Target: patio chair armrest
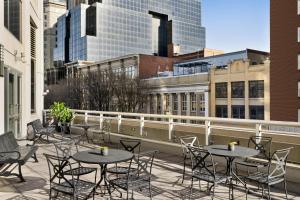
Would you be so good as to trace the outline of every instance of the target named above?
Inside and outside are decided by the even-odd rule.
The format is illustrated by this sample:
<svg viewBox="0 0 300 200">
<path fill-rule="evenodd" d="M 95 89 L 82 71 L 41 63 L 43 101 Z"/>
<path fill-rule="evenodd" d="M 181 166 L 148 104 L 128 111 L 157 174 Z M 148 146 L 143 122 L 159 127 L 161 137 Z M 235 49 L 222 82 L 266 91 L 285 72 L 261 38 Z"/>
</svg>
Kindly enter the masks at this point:
<svg viewBox="0 0 300 200">
<path fill-rule="evenodd" d="M 16 151 L 7 151 L 5 152 L 0 152 L 0 163 L 9 163 L 16 160 L 19 160 L 21 156 L 20 152 Z"/>
</svg>

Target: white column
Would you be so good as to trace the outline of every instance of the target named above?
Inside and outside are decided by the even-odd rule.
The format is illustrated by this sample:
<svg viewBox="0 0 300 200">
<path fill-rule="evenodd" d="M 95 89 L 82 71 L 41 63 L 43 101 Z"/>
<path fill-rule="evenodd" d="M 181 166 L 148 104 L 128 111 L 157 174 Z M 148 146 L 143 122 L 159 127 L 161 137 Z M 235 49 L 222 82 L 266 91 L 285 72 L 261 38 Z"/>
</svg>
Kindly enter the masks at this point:
<svg viewBox="0 0 300 200">
<path fill-rule="evenodd" d="M 173 114 L 173 94 L 171 93 L 169 93 L 169 113 L 172 114 Z"/>
<path fill-rule="evenodd" d="M 188 93 L 186 93 L 187 106 L 186 115 L 189 116 L 190 116 L 191 106 L 191 101 L 190 103 L 191 100 L 189 91 Z"/>
<path fill-rule="evenodd" d="M 178 102 L 177 101 L 178 105 L 178 108 L 177 115 L 181 115 L 181 94 L 179 93 L 175 93 L 177 94 L 177 98 Z"/>
<path fill-rule="evenodd" d="M 147 97 L 146 108 L 146 112 L 150 114 L 151 112 L 151 107 L 150 109 L 151 104 L 150 106 L 151 100 L 150 96 L 151 97 L 149 94 Z"/>
<path fill-rule="evenodd" d="M 209 117 L 209 101 L 210 103 L 209 98 L 209 93 L 207 90 L 204 94 L 205 104 L 205 117 Z"/>
<path fill-rule="evenodd" d="M 157 114 L 157 102 L 158 104 L 157 99 L 157 94 L 153 94 L 153 104 L 154 108 L 153 111 L 154 109 L 154 114 Z"/>
</svg>

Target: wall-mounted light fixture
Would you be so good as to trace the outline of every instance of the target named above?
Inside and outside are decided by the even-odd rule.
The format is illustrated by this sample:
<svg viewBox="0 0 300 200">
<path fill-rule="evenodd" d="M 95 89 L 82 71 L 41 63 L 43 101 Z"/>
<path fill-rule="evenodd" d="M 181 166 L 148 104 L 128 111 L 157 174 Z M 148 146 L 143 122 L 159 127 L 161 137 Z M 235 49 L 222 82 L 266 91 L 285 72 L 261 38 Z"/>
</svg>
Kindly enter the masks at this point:
<svg viewBox="0 0 300 200">
<path fill-rule="evenodd" d="M 4 74 L 4 47 L 1 43 L 0 46 L 0 76 L 2 76 L 3 78 Z"/>
</svg>

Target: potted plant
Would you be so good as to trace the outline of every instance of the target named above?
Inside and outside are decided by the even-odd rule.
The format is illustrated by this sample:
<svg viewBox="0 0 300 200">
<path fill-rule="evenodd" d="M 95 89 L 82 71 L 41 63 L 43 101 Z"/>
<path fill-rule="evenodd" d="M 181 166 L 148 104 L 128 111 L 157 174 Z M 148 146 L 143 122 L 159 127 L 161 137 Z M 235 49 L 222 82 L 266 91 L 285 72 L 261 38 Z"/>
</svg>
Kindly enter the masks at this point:
<svg viewBox="0 0 300 200">
<path fill-rule="evenodd" d="M 65 103 L 61 102 L 54 102 L 54 103 L 50 108 L 50 112 L 51 114 L 54 118 L 56 126 L 57 131 L 61 132 L 61 129 L 63 129 L 65 133 L 70 133 L 70 122 L 72 121 L 73 117 L 73 113 L 69 108 L 65 106 Z"/>
<path fill-rule="evenodd" d="M 63 129 L 66 134 L 70 134 L 70 122 L 72 121 L 73 117 L 73 112 L 67 107 L 65 107 L 62 111 L 60 117 L 60 121 L 62 124 Z"/>
</svg>

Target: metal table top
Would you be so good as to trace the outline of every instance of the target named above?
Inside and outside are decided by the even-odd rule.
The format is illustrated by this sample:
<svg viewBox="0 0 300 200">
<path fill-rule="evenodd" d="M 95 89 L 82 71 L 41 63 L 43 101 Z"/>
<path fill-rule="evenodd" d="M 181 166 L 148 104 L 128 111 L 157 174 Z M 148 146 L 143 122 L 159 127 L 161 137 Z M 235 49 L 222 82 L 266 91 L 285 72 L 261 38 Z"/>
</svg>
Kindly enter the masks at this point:
<svg viewBox="0 0 300 200">
<path fill-rule="evenodd" d="M 95 150 L 90 150 L 78 152 L 72 156 L 73 159 L 79 162 L 91 164 L 105 164 L 103 165 L 109 164 L 123 162 L 130 160 L 133 156 L 134 155 L 130 152 L 122 150 L 113 149 L 109 149 L 108 151 L 108 155 L 104 156 L 105 155 L 100 155 L 100 150 L 94 149 Z"/>
<path fill-rule="evenodd" d="M 100 126 L 99 124 L 88 124 L 82 123 L 84 124 L 74 124 L 70 126 L 72 126 L 82 128 L 87 129 L 91 127 Z"/>
<path fill-rule="evenodd" d="M 257 150 L 245 147 L 240 147 L 242 146 L 235 145 L 235 150 L 232 151 L 228 149 L 227 145 L 211 145 L 209 146 L 205 146 L 204 149 L 208 150 L 211 154 L 220 156 L 229 157 L 236 158 L 234 157 L 245 158 L 255 156 L 259 154 L 259 151 Z"/>
</svg>

